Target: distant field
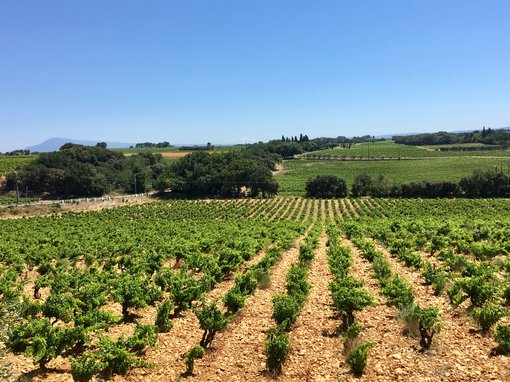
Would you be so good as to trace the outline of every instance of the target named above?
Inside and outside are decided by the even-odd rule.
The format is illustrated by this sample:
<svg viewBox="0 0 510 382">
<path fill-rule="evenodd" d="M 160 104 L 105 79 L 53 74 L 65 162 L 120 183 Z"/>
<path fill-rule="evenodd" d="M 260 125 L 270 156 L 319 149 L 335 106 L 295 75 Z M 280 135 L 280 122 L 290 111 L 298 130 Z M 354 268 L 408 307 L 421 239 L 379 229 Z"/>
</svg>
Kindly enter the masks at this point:
<svg viewBox="0 0 510 382">
<path fill-rule="evenodd" d="M 333 149 L 317 151 L 307 155 L 332 155 L 349 159 L 353 156 L 367 158 L 370 153 L 370 157 L 377 158 L 425 158 L 430 157 L 434 158 L 441 157 L 463 157 L 467 156 L 490 157 L 510 157 L 510 150 L 488 150 L 466 151 L 437 151 L 434 149 L 453 147 L 464 147 L 467 149 L 471 147 L 479 147 L 484 145 L 476 144 L 460 144 L 433 146 L 424 146 L 420 147 L 414 146 L 408 146 L 394 143 L 392 140 L 369 143 L 362 143 L 354 145 L 349 149 L 343 149 L 339 147 Z"/>
<path fill-rule="evenodd" d="M 373 177 L 384 176 L 398 183 L 409 181 L 436 180 L 459 180 L 464 176 L 469 175 L 475 170 L 483 170 L 494 169 L 495 167 L 502 168 L 506 174 L 510 168 L 510 158 L 475 158 L 471 157 L 459 158 L 451 158 L 412 160 L 372 161 L 352 161 L 318 160 L 313 161 L 305 160 L 297 160 L 283 161 L 283 172 L 276 177 L 280 187 L 279 193 L 283 195 L 303 195 L 307 179 L 319 175 L 334 175 L 344 178 L 350 187 L 355 177 L 360 174 L 366 173 Z"/>
<path fill-rule="evenodd" d="M 34 160 L 38 156 L 0 156 L 0 175 L 4 175 L 14 170 L 19 166 L 22 166 L 27 164 Z"/>
</svg>

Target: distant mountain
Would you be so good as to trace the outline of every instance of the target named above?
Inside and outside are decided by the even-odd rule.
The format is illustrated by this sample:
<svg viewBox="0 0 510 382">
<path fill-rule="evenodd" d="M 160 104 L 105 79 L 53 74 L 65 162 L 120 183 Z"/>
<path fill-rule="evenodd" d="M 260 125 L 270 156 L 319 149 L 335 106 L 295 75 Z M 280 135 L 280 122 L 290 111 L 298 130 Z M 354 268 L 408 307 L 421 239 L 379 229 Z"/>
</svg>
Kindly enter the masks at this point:
<svg viewBox="0 0 510 382">
<path fill-rule="evenodd" d="M 81 140 L 69 138 L 51 138 L 41 143 L 33 146 L 31 146 L 24 148 L 31 151 L 29 152 L 49 152 L 56 151 L 63 145 L 67 143 L 81 144 L 87 146 L 95 146 L 99 141 L 85 140 Z M 127 148 L 134 145 L 133 143 L 129 143 L 111 142 L 106 141 L 108 148 Z"/>
</svg>

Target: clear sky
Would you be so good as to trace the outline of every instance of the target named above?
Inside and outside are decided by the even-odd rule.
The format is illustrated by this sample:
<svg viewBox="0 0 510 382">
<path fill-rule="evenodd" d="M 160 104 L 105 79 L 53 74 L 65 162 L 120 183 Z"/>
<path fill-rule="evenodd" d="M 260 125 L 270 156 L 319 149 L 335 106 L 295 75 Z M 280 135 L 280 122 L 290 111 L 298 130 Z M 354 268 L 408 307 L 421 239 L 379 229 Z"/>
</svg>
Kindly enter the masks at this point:
<svg viewBox="0 0 510 382">
<path fill-rule="evenodd" d="M 243 143 L 305 133 L 311 137 L 476 129 L 484 125 L 496 128 L 510 125 L 510 0 L 351 0 L 163 0 L 159 1 L 97 0 L 1 0 L 0 8 L 0 152 L 23 147 L 54 137 L 131 142 L 167 140 L 172 143 Z"/>
</svg>

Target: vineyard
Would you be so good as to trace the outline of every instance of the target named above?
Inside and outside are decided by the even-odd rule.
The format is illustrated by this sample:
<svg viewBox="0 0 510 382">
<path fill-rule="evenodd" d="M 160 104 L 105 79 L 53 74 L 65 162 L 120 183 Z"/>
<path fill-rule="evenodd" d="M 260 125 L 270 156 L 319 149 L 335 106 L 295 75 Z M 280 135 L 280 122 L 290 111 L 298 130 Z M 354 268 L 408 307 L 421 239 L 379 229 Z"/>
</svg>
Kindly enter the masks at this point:
<svg viewBox="0 0 510 382">
<path fill-rule="evenodd" d="M 116 381 L 258 381 L 262 380 L 301 381 L 353 380 L 382 381 L 406 380 L 499 381 L 510 380 L 510 216 L 510 201 L 505 199 L 411 199 L 308 199 L 297 197 L 279 197 L 271 199 L 207 200 L 155 202 L 94 211 L 0 221 L 0 296 L 2 303 L 0 334 L 7 354 L 0 360 L 0 376 L 10 373 L 19 380 L 50 381 L 80 381 L 112 379 Z"/>
</svg>

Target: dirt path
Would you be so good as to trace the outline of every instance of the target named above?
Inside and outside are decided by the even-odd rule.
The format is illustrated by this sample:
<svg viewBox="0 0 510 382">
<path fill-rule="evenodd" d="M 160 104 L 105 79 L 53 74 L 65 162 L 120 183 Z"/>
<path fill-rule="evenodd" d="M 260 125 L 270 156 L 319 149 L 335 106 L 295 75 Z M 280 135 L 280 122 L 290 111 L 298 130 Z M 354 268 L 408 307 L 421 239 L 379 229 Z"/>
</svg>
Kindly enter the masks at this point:
<svg viewBox="0 0 510 382">
<path fill-rule="evenodd" d="M 296 200 L 292 209 L 292 210 L 287 218 L 288 220 L 292 220 L 295 217 L 298 210 L 302 202 L 302 198 L 296 198 Z"/>
<path fill-rule="evenodd" d="M 302 199 L 300 208 L 295 220 L 296 221 L 300 221 L 303 214 L 303 212 L 308 202 L 308 200 L 306 199 Z"/>
<path fill-rule="evenodd" d="M 343 358 L 341 354 L 341 338 L 326 335 L 335 331 L 338 321 L 332 318 L 333 312 L 331 308 L 332 301 L 328 286 L 331 279 L 327 260 L 326 249 L 327 237 L 324 233 L 320 239 L 318 249 L 315 253 L 315 257 L 310 266 L 308 281 L 311 285 L 310 294 L 296 323 L 290 334 L 291 349 L 288 358 L 283 367 L 283 371 L 279 381 L 332 381 L 337 380 L 340 364 Z"/>
<path fill-rule="evenodd" d="M 344 217 L 340 209 L 339 203 L 338 199 L 335 199 L 334 202 L 334 206 L 336 214 L 343 222 L 344 218 Z"/>
<path fill-rule="evenodd" d="M 330 198 L 327 203 L 328 207 L 328 216 L 330 221 L 334 223 L 335 223 L 335 215 L 334 211 L 333 202 Z"/>
<path fill-rule="evenodd" d="M 321 221 L 325 222 L 326 220 L 326 215 L 327 217 L 326 210 L 326 202 L 323 198 L 320 202 L 320 213 Z"/>
<path fill-rule="evenodd" d="M 266 330 L 275 324 L 271 317 L 273 311 L 272 296 L 277 293 L 284 293 L 286 285 L 286 278 L 289 266 L 297 261 L 299 244 L 303 237 L 298 240 L 296 247 L 289 250 L 283 254 L 282 259 L 271 269 L 271 285 L 265 289 L 257 289 L 253 295 L 248 298 L 246 307 L 241 310 L 235 320 L 224 333 L 218 333 L 213 343 L 213 349 L 209 351 L 203 359 L 196 361 L 195 374 L 189 381 L 252 381 L 271 380 L 264 376 L 265 366 L 264 343 Z"/>
<path fill-rule="evenodd" d="M 350 219 L 352 218 L 351 214 L 348 209 L 346 203 L 346 199 L 344 198 L 345 199 L 341 199 L 342 211 L 341 215 L 344 217 L 344 221 L 346 219 Z"/>
<path fill-rule="evenodd" d="M 308 199 L 306 210 L 305 217 L 304 215 L 303 221 L 307 222 L 310 217 L 311 209 L 312 209 L 313 201 L 312 199 Z"/>
</svg>

